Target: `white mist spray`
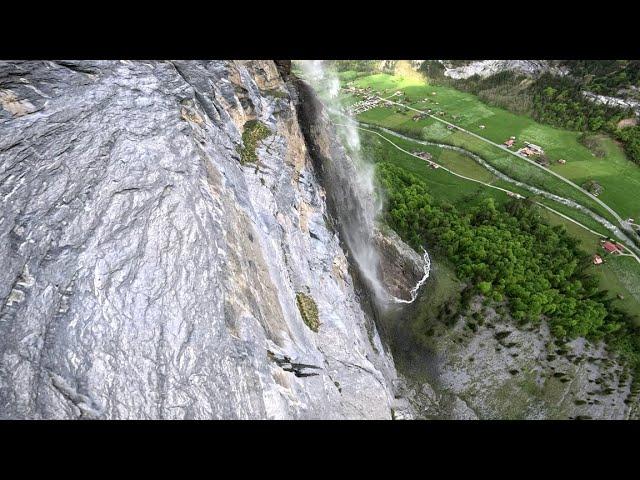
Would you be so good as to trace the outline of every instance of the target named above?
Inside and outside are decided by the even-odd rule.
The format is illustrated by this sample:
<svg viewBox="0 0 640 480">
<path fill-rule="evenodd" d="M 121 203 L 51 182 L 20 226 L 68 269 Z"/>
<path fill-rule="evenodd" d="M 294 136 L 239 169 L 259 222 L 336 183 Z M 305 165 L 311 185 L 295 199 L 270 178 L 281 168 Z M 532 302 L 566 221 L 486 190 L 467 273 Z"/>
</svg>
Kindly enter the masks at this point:
<svg viewBox="0 0 640 480">
<path fill-rule="evenodd" d="M 342 165 L 342 177 L 350 182 L 355 194 L 351 197 L 360 204 L 347 209 L 352 213 L 348 228 L 344 229 L 345 240 L 360 271 L 374 295 L 378 304 L 384 306 L 390 303 L 412 303 L 417 297 L 418 291 L 429 276 L 430 263 L 428 255 L 425 250 L 424 276 L 411 291 L 411 300 L 402 300 L 390 294 L 385 287 L 380 277 L 380 258 L 373 239 L 376 221 L 383 209 L 381 196 L 376 190 L 374 165 L 362 159 L 359 133 L 356 122 L 350 117 L 346 115 L 339 100 L 340 83 L 336 73 L 321 60 L 296 62 L 302 69 L 304 77 L 313 87 L 329 112 L 340 115 L 340 123 L 336 123 L 337 131 L 349 153 L 347 160 L 351 160 L 354 165 Z M 355 178 L 350 172 L 355 170 Z"/>
</svg>

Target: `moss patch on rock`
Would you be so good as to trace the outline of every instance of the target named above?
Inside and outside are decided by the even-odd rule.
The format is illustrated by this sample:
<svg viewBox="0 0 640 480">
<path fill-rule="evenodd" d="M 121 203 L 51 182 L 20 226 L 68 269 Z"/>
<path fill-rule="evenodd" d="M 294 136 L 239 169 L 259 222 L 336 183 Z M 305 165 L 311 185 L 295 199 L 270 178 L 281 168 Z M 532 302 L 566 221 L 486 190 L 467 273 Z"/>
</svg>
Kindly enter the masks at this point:
<svg viewBox="0 0 640 480">
<path fill-rule="evenodd" d="M 256 149 L 259 142 L 263 140 L 269 136 L 270 132 L 266 125 L 259 121 L 255 120 L 249 120 L 244 125 L 244 130 L 242 136 L 243 145 L 239 151 L 242 164 L 251 163 L 255 163 L 257 159 Z"/>
<path fill-rule="evenodd" d="M 317 305 L 313 298 L 302 292 L 297 292 L 296 295 L 297 304 L 302 317 L 305 323 L 312 331 L 317 332 L 320 324 Z"/>
</svg>

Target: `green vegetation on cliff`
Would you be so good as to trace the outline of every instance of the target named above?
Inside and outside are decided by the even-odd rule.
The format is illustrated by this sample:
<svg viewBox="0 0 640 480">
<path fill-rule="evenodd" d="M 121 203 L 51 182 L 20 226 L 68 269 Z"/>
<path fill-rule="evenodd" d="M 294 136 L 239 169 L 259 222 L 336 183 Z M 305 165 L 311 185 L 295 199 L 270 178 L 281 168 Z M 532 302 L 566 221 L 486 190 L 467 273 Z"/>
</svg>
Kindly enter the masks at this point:
<svg viewBox="0 0 640 480">
<path fill-rule="evenodd" d="M 243 145 L 240 149 L 241 163 L 245 164 L 248 163 L 255 163 L 257 160 L 256 150 L 258 143 L 268 137 L 270 133 L 269 129 L 262 122 L 255 120 L 250 120 L 245 123 L 242 137 Z"/>
<path fill-rule="evenodd" d="M 312 331 L 317 332 L 320 325 L 317 305 L 313 298 L 302 292 L 296 292 L 296 299 L 298 307 L 304 322 Z"/>
</svg>

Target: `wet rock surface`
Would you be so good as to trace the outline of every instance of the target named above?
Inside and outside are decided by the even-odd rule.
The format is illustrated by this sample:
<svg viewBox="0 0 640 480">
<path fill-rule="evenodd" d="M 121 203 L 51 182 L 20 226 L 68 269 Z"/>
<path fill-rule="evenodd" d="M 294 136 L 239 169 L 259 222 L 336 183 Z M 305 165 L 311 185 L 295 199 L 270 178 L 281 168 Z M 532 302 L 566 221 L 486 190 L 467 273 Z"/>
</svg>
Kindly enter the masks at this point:
<svg viewBox="0 0 640 480">
<path fill-rule="evenodd" d="M 392 418 L 395 370 L 371 320 L 363 311 L 345 253 L 326 206 L 324 189 L 310 156 L 295 106 L 297 91 L 286 64 L 267 61 L 139 62 L 45 62 L 0 62 L 0 327 L 0 418 Z M 259 120 L 270 133 L 256 145 L 256 163 L 241 165 L 239 152 L 246 122 Z M 296 292 L 303 292 L 317 304 L 319 328 L 316 334 L 304 323 L 296 303 Z"/>
<path fill-rule="evenodd" d="M 403 242 L 397 234 L 392 230 L 388 228 L 384 230 L 376 230 L 374 238 L 377 248 L 381 253 L 380 269 L 381 269 L 380 277 L 391 295 L 403 300 L 411 300 L 411 291 L 424 275 L 424 260 L 413 249 Z"/>
</svg>

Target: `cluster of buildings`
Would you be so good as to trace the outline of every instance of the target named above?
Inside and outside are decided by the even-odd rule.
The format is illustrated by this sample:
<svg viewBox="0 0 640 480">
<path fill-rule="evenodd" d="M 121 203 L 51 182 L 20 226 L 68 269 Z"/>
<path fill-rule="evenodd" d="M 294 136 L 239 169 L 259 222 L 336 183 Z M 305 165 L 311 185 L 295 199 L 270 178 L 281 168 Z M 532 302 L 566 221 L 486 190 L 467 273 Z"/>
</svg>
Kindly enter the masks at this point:
<svg viewBox="0 0 640 480">
<path fill-rule="evenodd" d="M 623 247 L 616 243 L 608 240 L 603 240 L 601 243 L 602 248 L 608 253 L 612 255 L 618 255 L 623 253 Z M 594 265 L 599 265 L 605 262 L 599 254 L 595 254 L 592 259 Z"/>
<path fill-rule="evenodd" d="M 536 162 L 544 166 L 549 166 L 549 159 L 544 156 L 544 150 L 539 146 L 531 143 L 525 142 L 525 146 L 517 151 L 517 153 L 523 156 L 527 157 L 536 156 Z M 502 144 L 507 148 L 510 148 L 514 146 L 516 140 L 516 136 L 512 136 Z M 557 162 L 562 165 L 566 164 L 566 159 L 558 159 Z"/>
<path fill-rule="evenodd" d="M 366 88 L 354 86 L 355 85 L 348 85 L 341 88 L 346 93 L 352 94 L 358 96 L 364 96 L 372 93 L 373 91 L 371 87 L 366 87 Z"/>
<path fill-rule="evenodd" d="M 432 156 L 430 153 L 422 151 L 414 151 L 413 154 L 414 155 L 418 157 L 428 161 L 431 160 Z"/>
<path fill-rule="evenodd" d="M 367 111 L 379 105 L 381 101 L 381 99 L 374 95 L 367 95 L 364 99 L 348 107 L 348 112 L 352 115 L 356 115 Z"/>
<path fill-rule="evenodd" d="M 517 153 L 523 156 L 528 157 L 535 155 L 544 155 L 544 150 L 539 146 L 531 143 L 525 142 L 525 146 L 518 150 Z"/>
<path fill-rule="evenodd" d="M 343 88 L 343 92 L 351 94 L 362 99 L 348 107 L 348 112 L 353 115 L 365 112 L 366 111 L 379 105 L 381 100 L 379 98 L 374 92 L 370 86 L 365 88 L 349 85 Z"/>
<path fill-rule="evenodd" d="M 413 154 L 414 155 L 425 160 L 429 165 L 431 169 L 437 169 L 441 166 L 431 161 L 432 156 L 430 153 L 422 151 L 414 151 Z"/>
</svg>

